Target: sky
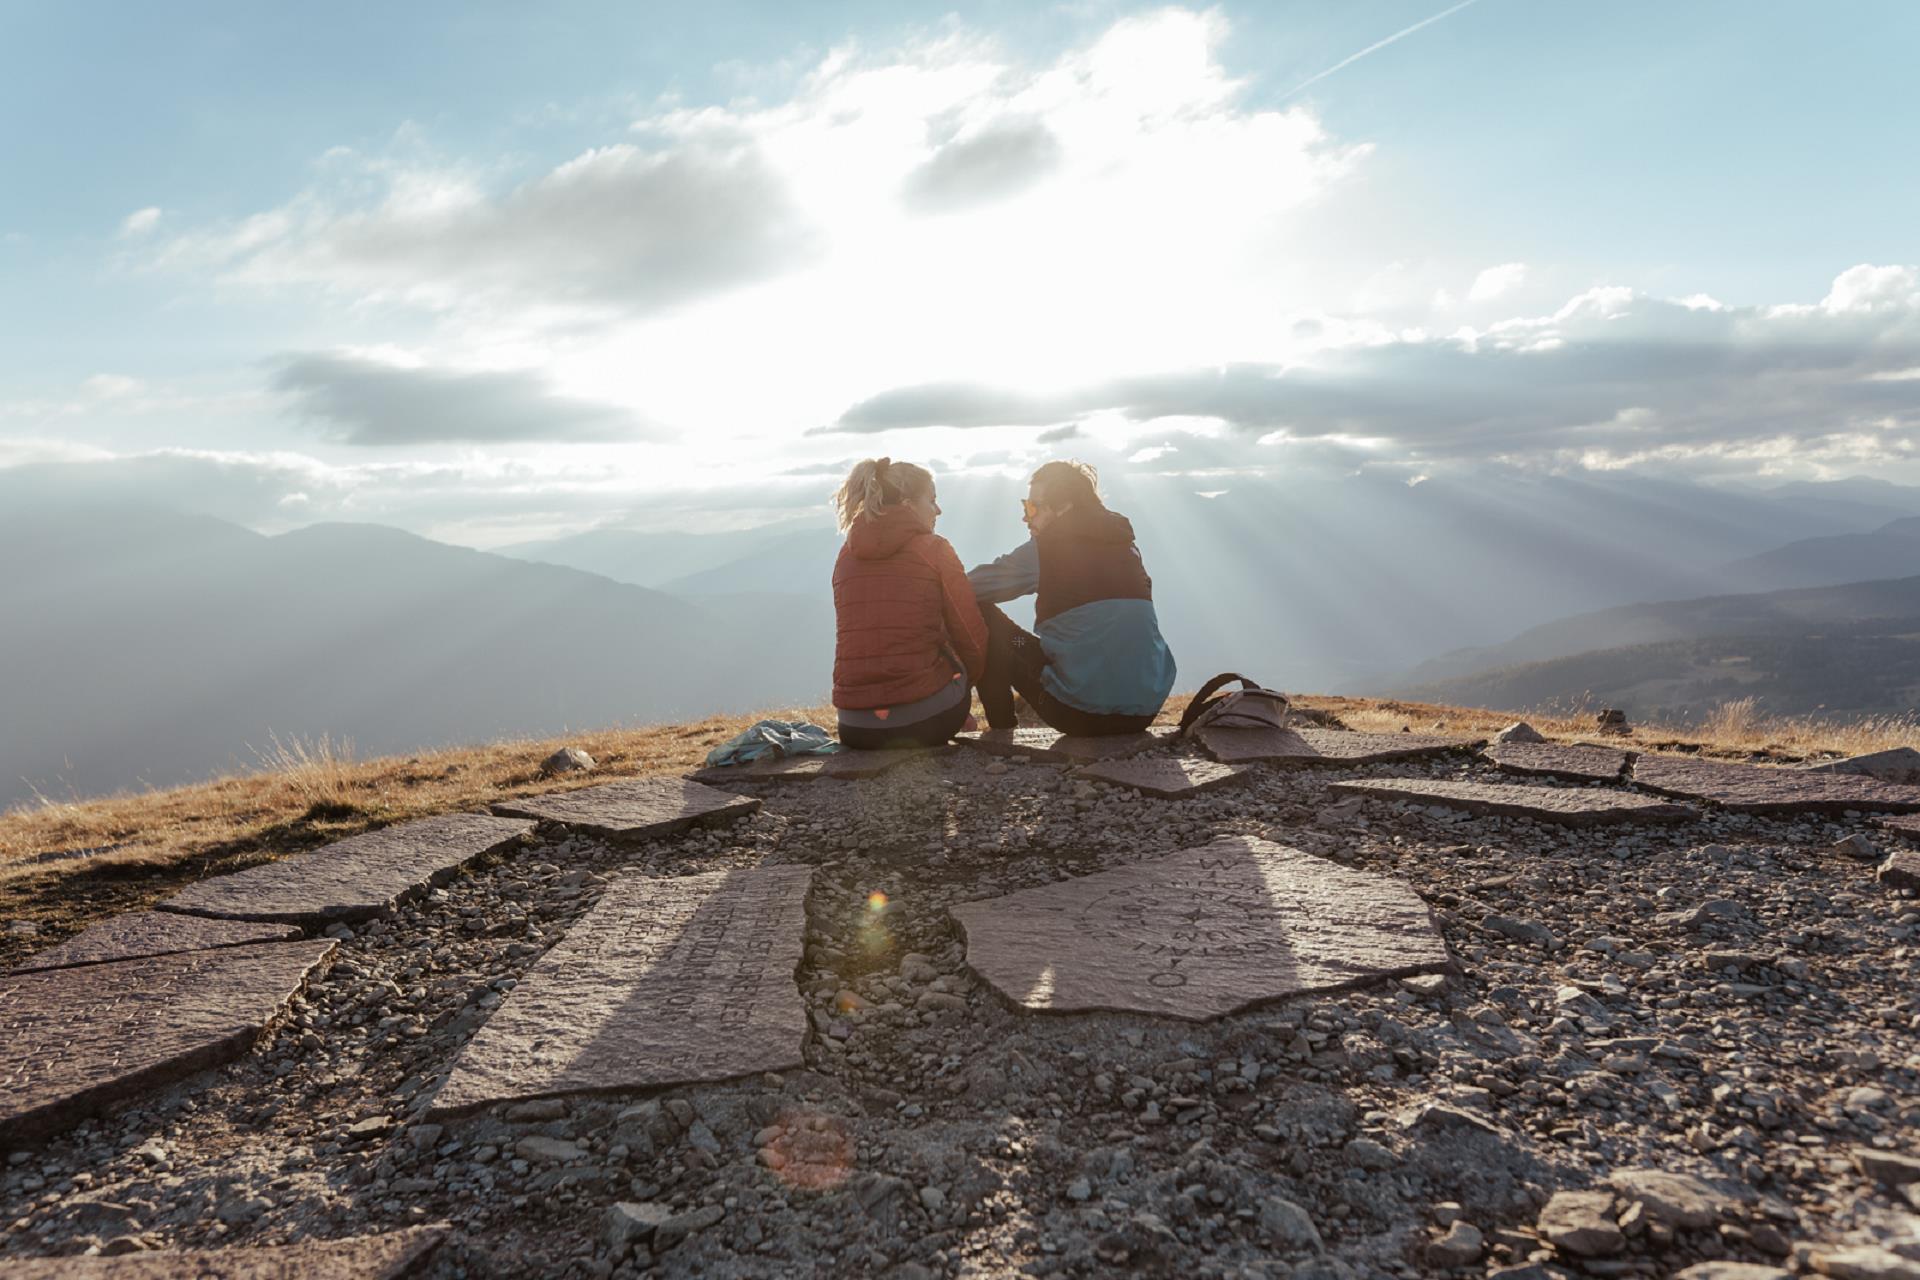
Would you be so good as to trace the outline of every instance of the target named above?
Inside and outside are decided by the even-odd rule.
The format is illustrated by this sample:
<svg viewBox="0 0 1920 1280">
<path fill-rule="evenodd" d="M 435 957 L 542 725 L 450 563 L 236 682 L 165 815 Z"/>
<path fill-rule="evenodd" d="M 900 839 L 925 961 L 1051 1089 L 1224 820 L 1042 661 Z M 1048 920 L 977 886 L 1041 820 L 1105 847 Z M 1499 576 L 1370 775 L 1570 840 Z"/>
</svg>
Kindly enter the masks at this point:
<svg viewBox="0 0 1920 1280">
<path fill-rule="evenodd" d="M 1019 474 L 1050 455 L 1085 456 L 1110 474 L 1172 476 L 1219 494 L 1243 476 L 1388 473 L 1407 480 L 1490 467 L 1568 473 L 1638 470 L 1731 483 L 1867 475 L 1920 484 L 1920 85 L 1911 74 L 1920 8 L 1908 3 L 1343 1 L 1148 7 L 1081 4 L 328 5 L 12 3 L 0 19 L 0 468 L 24 468 L 278 530 L 321 520 L 376 520 L 467 545 L 496 546 L 600 526 L 728 528 L 823 512 L 837 473 L 861 455 L 916 458 L 946 475 Z"/>
</svg>

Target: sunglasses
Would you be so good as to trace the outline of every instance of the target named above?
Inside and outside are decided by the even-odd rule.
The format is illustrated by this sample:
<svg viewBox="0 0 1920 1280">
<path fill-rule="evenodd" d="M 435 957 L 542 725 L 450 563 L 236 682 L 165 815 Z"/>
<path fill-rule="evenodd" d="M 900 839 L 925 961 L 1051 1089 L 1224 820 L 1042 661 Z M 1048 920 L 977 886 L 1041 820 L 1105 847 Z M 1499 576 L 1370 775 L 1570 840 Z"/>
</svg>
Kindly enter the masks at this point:
<svg viewBox="0 0 1920 1280">
<path fill-rule="evenodd" d="M 1039 513 L 1040 507 L 1030 499 L 1022 498 L 1021 503 L 1024 521 L 1031 522 Z"/>
</svg>

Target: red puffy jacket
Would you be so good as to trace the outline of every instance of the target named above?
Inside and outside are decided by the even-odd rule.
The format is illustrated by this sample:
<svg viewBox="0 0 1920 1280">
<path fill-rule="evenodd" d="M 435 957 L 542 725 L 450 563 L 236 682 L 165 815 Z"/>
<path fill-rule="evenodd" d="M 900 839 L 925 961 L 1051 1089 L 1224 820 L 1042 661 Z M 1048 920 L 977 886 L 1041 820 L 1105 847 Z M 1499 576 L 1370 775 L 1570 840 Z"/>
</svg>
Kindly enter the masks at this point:
<svg viewBox="0 0 1920 1280">
<path fill-rule="evenodd" d="M 984 670 L 988 632 L 958 557 L 948 542 L 925 529 L 909 509 L 895 505 L 855 520 L 832 573 L 837 625 L 833 702 L 838 709 L 867 709 L 895 706 L 931 696 L 954 676 L 951 652 L 976 684 Z"/>
</svg>

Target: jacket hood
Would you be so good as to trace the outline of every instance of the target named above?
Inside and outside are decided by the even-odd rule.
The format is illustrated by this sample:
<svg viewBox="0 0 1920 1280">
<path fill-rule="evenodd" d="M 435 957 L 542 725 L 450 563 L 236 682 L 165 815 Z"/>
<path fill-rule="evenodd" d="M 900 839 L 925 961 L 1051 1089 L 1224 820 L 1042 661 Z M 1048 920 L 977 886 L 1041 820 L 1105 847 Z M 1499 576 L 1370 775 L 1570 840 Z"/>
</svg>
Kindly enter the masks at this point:
<svg viewBox="0 0 1920 1280">
<path fill-rule="evenodd" d="M 1104 544 L 1128 545 L 1135 541 L 1134 529 L 1127 518 L 1102 507 L 1080 507 L 1076 506 L 1060 517 L 1049 529 L 1049 534 L 1056 531 L 1064 535 Z"/>
<path fill-rule="evenodd" d="M 851 553 L 858 559 L 884 559 L 895 555 L 910 541 L 929 532 L 910 509 L 900 503 L 857 518 L 847 536 L 847 546 Z"/>
</svg>

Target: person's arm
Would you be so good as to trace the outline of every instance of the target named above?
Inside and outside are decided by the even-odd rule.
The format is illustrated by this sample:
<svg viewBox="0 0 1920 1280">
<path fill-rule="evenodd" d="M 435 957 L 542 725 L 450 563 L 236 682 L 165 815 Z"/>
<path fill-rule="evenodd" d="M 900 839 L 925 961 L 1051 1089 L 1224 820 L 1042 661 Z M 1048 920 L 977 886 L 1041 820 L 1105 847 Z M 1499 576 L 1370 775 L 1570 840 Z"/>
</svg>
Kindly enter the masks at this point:
<svg viewBox="0 0 1920 1280">
<path fill-rule="evenodd" d="M 976 599 L 983 603 L 1000 603 L 1037 591 L 1039 576 L 1039 559 L 1036 545 L 1030 538 L 1026 543 L 989 563 L 975 567 L 966 576 Z"/>
<path fill-rule="evenodd" d="M 925 540 L 920 553 L 937 575 L 942 595 L 943 622 L 947 636 L 970 681 L 977 683 L 984 673 L 986 657 L 987 631 L 984 619 L 956 554 L 943 538 L 934 537 Z"/>
</svg>

